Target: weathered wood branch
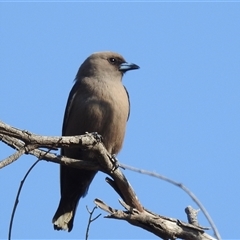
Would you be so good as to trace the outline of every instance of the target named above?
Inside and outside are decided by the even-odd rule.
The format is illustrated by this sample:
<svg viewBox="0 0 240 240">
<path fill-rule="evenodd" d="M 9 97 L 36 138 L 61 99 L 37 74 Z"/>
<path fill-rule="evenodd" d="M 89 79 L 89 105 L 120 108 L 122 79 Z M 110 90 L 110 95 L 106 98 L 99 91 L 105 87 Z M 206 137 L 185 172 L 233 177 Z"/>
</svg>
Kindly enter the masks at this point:
<svg viewBox="0 0 240 240">
<path fill-rule="evenodd" d="M 182 239 L 203 240 L 215 240 L 212 237 L 205 233 L 202 227 L 183 222 L 177 219 L 165 217 L 151 212 L 145 209 L 141 213 L 137 209 L 133 209 L 121 200 L 120 203 L 127 211 L 118 210 L 113 208 L 109 206 L 99 199 L 95 199 L 95 204 L 103 210 L 109 213 L 110 215 L 104 217 L 109 218 L 121 220 L 124 220 L 135 226 L 142 228 L 154 234 L 163 239 L 174 239 L 178 238 Z"/>
<path fill-rule="evenodd" d="M 18 151 L 24 148 L 26 153 L 31 154 L 41 159 L 57 163 L 79 168 L 99 170 L 111 176 L 117 187 L 121 193 L 121 195 L 125 197 L 124 199 L 130 206 L 142 211 L 144 211 L 134 192 L 128 181 L 118 167 L 116 159 L 108 153 L 106 149 L 101 141 L 101 136 L 96 133 L 86 133 L 88 134 L 72 137 L 52 137 L 36 135 L 24 130 L 20 130 L 4 123 L 0 121 L 0 139 L 6 143 L 10 146 Z M 38 149 L 44 147 L 49 149 L 65 147 L 77 147 L 81 148 L 86 151 L 89 150 L 95 155 L 98 162 L 93 162 L 74 159 L 69 159 L 65 157 L 55 155 L 55 156 L 45 151 Z M 4 159 L 0 164 L 0 168 L 6 166 L 6 163 L 12 162 L 8 159 Z M 92 166 L 89 164 L 90 162 Z"/>
<path fill-rule="evenodd" d="M 107 178 L 107 181 L 121 197 L 125 201 L 120 203 L 125 207 L 126 211 L 117 210 L 110 207 L 100 200 L 96 199 L 95 201 L 96 205 L 111 214 L 108 218 L 120 219 L 128 221 L 131 224 L 142 228 L 164 239 L 173 239 L 178 238 L 196 240 L 204 239 L 211 240 L 215 239 L 204 233 L 205 228 L 189 223 L 185 223 L 179 220 L 162 216 L 152 213 L 144 208 L 143 208 L 134 191 L 118 166 L 116 158 L 108 153 L 101 141 L 101 137 L 96 133 L 86 133 L 85 135 L 65 137 L 52 137 L 36 135 L 27 131 L 14 128 L 0 121 L 0 140 L 12 147 L 17 152 L 0 162 L 0 168 L 6 167 L 7 165 L 12 163 L 16 160 L 23 154 L 31 154 L 39 159 L 49 161 L 55 163 L 67 165 L 70 167 L 93 170 L 99 170 L 109 175 L 113 179 Z M 77 159 L 73 159 L 51 153 L 49 150 L 54 150 L 62 147 L 77 147 L 87 151 L 91 151 L 96 157 L 96 161 L 86 161 Z M 192 223 L 197 223 L 196 217 Z M 41 148 L 48 148 L 47 152 Z"/>
</svg>

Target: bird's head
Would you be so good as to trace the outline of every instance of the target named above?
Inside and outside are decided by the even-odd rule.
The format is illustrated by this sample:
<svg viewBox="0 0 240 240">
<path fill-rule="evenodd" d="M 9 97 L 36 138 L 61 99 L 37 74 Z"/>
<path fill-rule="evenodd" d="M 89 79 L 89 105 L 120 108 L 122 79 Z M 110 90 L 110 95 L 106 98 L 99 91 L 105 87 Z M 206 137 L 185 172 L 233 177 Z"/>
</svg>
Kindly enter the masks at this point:
<svg viewBox="0 0 240 240">
<path fill-rule="evenodd" d="M 108 51 L 104 52 L 98 52 L 94 53 L 87 58 L 80 67 L 76 77 L 77 80 L 80 76 L 88 77 L 95 76 L 106 78 L 104 77 L 112 77 L 121 80 L 124 73 L 130 70 L 138 69 L 139 67 L 138 65 L 131 63 L 126 62 L 125 60 L 120 54 Z"/>
</svg>

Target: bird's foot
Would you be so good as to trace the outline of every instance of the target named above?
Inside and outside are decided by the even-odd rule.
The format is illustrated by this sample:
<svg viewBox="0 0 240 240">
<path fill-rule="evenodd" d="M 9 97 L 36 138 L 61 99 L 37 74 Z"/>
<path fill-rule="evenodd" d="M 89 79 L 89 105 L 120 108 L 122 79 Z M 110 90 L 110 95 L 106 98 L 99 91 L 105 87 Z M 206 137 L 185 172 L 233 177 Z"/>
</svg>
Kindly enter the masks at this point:
<svg viewBox="0 0 240 240">
<path fill-rule="evenodd" d="M 114 171 L 118 168 L 120 167 L 121 168 L 125 170 L 125 168 L 120 165 L 118 160 L 116 156 L 116 154 L 114 154 L 111 156 L 111 160 L 113 164 L 113 168 L 112 171 Z"/>
<path fill-rule="evenodd" d="M 113 172 L 120 166 L 118 160 L 116 156 L 116 154 L 114 154 L 111 156 L 111 160 L 113 164 L 113 169 L 112 170 Z"/>
<path fill-rule="evenodd" d="M 97 133 L 99 132 L 90 132 L 92 133 L 86 132 L 88 134 L 92 135 L 97 142 L 100 143 L 98 142 L 103 142 L 103 137 L 99 134 Z"/>
</svg>

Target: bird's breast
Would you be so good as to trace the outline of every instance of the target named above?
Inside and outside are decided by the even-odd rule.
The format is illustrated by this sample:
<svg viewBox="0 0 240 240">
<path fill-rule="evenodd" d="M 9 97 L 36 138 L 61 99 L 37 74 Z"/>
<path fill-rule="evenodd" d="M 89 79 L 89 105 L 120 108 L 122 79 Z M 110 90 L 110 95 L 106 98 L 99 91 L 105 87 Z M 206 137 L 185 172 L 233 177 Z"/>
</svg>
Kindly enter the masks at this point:
<svg viewBox="0 0 240 240">
<path fill-rule="evenodd" d="M 118 153 L 121 148 L 123 142 L 129 110 L 129 100 L 125 89 L 121 83 L 117 83 L 113 84 L 102 83 L 101 85 L 91 89 L 78 94 L 75 99 L 76 103 L 74 105 L 76 109 L 72 111 L 76 116 L 70 118 L 78 122 L 78 133 L 70 133 L 74 135 L 78 134 L 82 134 L 86 132 L 98 132 L 103 138 L 103 142 L 108 151 L 112 154 Z M 69 123 L 68 126 L 72 126 Z"/>
</svg>

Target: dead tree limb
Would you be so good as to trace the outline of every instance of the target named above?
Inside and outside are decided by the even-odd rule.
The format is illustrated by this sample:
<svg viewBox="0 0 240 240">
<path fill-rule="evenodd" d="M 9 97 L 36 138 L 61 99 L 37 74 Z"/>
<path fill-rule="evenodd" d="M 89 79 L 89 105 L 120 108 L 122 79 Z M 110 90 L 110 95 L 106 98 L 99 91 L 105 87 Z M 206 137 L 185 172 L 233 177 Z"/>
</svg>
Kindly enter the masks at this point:
<svg viewBox="0 0 240 240">
<path fill-rule="evenodd" d="M 201 240 L 213 240 L 215 239 L 205 233 L 202 227 L 183 222 L 177 219 L 165 217 L 151 212 L 145 209 L 141 213 L 137 209 L 133 209 L 122 201 L 120 201 L 121 205 L 126 209 L 126 211 L 118 210 L 113 208 L 109 206 L 99 199 L 95 199 L 95 204 L 103 210 L 109 213 L 110 215 L 104 217 L 109 218 L 121 220 L 124 220 L 135 226 L 142 228 L 154 234 L 163 239 L 174 239 L 178 238 L 182 239 Z"/>
<path fill-rule="evenodd" d="M 98 170 L 107 174 L 112 178 L 107 178 L 107 181 L 122 198 L 124 201 L 119 202 L 125 207 L 126 211 L 117 210 L 108 206 L 102 201 L 98 199 L 95 200 L 96 205 L 109 213 L 108 218 L 120 219 L 128 221 L 131 224 L 142 228 L 164 239 L 173 239 L 178 238 L 196 240 L 204 239 L 211 240 L 215 239 L 204 233 L 205 228 L 202 227 L 195 224 L 197 220 L 194 220 L 194 224 L 188 223 L 175 219 L 161 216 L 153 213 L 143 208 L 133 189 L 119 168 L 116 158 L 108 153 L 103 144 L 100 136 L 96 133 L 86 133 L 85 135 L 65 137 L 52 137 L 36 135 L 27 131 L 14 128 L 0 121 L 0 140 L 16 150 L 16 153 L 5 159 L 0 162 L 0 168 L 3 168 L 17 160 L 22 154 L 28 154 L 33 155 L 39 159 L 61 164 L 67 165 L 70 167 L 93 170 Z M 92 152 L 95 156 L 96 161 L 86 161 L 77 159 L 73 159 L 57 155 L 49 152 L 49 150 L 54 150 L 63 147 L 77 147 L 83 150 Z M 41 148 L 46 148 L 46 151 Z"/>
<path fill-rule="evenodd" d="M 14 128 L 0 121 L 0 139 L 6 143 L 10 146 L 18 151 L 25 148 L 25 153 L 31 154 L 43 160 L 51 161 L 56 163 L 63 164 L 73 167 L 77 167 L 85 169 L 92 169 L 101 171 L 111 176 L 113 180 L 127 204 L 134 208 L 138 209 L 139 211 L 143 211 L 142 207 L 129 183 L 123 174 L 117 166 L 117 163 L 115 157 L 111 156 L 105 148 L 101 140 L 101 136 L 96 133 L 88 133 L 84 135 L 77 136 L 71 137 L 54 137 L 42 136 L 31 133 L 27 131 Z M 60 148 L 63 147 L 76 147 L 81 148 L 86 151 L 91 151 L 95 155 L 98 162 L 93 162 L 75 159 L 71 159 L 60 156 L 55 155 L 51 155 L 46 151 L 41 150 L 38 148 L 47 148 L 49 149 Z M 8 158 L 0 162 L 0 168 L 4 167 L 11 162 Z"/>
</svg>

